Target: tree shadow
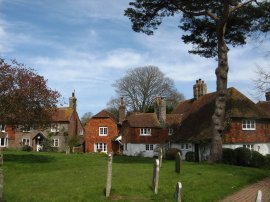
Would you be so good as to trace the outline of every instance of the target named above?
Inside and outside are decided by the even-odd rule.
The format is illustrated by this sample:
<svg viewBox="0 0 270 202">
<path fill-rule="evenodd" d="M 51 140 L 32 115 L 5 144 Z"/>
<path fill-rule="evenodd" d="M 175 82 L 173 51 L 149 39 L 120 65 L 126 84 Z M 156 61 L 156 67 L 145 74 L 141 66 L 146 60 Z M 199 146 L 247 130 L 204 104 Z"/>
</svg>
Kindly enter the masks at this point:
<svg viewBox="0 0 270 202">
<path fill-rule="evenodd" d="M 8 162 L 25 163 L 48 163 L 54 161 L 55 159 L 54 157 L 41 155 L 31 154 L 19 154 L 21 155 L 15 154 L 3 154 L 4 162 Z"/>
</svg>

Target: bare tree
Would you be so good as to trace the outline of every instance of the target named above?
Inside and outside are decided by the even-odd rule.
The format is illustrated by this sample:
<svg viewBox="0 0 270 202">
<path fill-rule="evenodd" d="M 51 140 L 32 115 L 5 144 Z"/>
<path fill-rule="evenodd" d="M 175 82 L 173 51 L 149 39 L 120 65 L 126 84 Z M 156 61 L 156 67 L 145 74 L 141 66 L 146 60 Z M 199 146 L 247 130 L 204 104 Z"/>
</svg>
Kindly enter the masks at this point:
<svg viewBox="0 0 270 202">
<path fill-rule="evenodd" d="M 133 69 L 129 69 L 124 77 L 116 81 L 113 85 L 116 89 L 116 94 L 117 92 L 118 97 L 124 97 L 126 104 L 130 111 L 147 112 L 153 104 L 153 102 L 156 96 L 160 96 L 168 98 L 178 99 L 177 101 L 183 99 L 183 95 L 178 92 L 174 86 L 173 80 L 167 77 L 160 71 L 158 67 L 152 66 L 147 66 L 143 67 L 138 67 Z"/>
<path fill-rule="evenodd" d="M 82 125 L 85 126 L 89 119 L 92 119 L 90 118 L 94 115 L 93 114 L 92 112 L 86 112 L 86 114 L 85 112 L 81 118 Z"/>
<path fill-rule="evenodd" d="M 261 96 L 267 92 L 270 92 L 270 71 L 263 68 L 259 66 L 257 69 L 256 74 L 256 76 L 254 80 L 253 81 L 255 87 L 256 93 L 256 97 L 257 99 L 261 98 Z"/>
</svg>

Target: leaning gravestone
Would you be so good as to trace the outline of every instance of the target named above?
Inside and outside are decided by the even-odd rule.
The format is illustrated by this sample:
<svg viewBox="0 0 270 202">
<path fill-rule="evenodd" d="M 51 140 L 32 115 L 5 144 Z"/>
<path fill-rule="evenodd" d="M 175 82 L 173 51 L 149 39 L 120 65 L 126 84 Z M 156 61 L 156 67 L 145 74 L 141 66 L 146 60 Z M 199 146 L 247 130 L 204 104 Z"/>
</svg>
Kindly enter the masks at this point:
<svg viewBox="0 0 270 202">
<path fill-rule="evenodd" d="M 159 176 L 160 167 L 159 162 L 159 160 L 157 159 L 155 159 L 154 167 L 153 171 L 152 186 L 152 190 L 156 195 L 158 192 Z"/>
<path fill-rule="evenodd" d="M 161 145 L 159 152 L 159 160 L 160 168 L 162 165 L 163 153 L 163 149 Z"/>
<path fill-rule="evenodd" d="M 108 169 L 107 176 L 106 191 L 106 197 L 109 197 L 110 195 L 111 190 L 112 176 L 112 154 L 111 152 L 108 156 Z"/>
<path fill-rule="evenodd" d="M 3 186 L 4 180 L 3 177 L 4 179 L 3 171 L 4 170 L 0 169 L 0 202 L 4 201 L 3 200 Z"/>
<path fill-rule="evenodd" d="M 175 159 L 175 172 L 180 173 L 181 171 L 182 163 L 181 156 L 180 152 L 177 152 Z"/>
<path fill-rule="evenodd" d="M 181 182 L 178 182 L 176 185 L 176 189 L 175 196 L 176 202 L 181 202 L 181 196 L 182 186 Z"/>
<path fill-rule="evenodd" d="M 3 155 L 4 154 L 0 153 L 0 165 L 3 165 Z"/>
</svg>

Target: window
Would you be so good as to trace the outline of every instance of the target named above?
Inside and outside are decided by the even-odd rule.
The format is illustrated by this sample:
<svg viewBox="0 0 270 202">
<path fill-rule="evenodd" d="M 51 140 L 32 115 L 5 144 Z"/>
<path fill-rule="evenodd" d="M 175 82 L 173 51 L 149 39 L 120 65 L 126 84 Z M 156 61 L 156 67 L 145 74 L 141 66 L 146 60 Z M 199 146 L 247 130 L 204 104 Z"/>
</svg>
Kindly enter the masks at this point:
<svg viewBox="0 0 270 202">
<path fill-rule="evenodd" d="M 107 144 L 105 143 L 96 143 L 95 146 L 95 152 L 107 152 Z"/>
<path fill-rule="evenodd" d="M 4 138 L 0 138 L 0 147 L 7 147 L 8 145 L 8 138 L 6 137 Z"/>
<path fill-rule="evenodd" d="M 188 150 L 189 149 L 189 145 L 187 143 L 186 145 L 186 149 Z"/>
<path fill-rule="evenodd" d="M 248 145 L 250 144 L 246 145 L 243 145 L 244 148 L 248 148 L 250 150 L 254 150 L 254 145 Z"/>
<path fill-rule="evenodd" d="M 52 124 L 51 127 L 51 132 L 59 132 L 60 125 L 58 124 Z"/>
<path fill-rule="evenodd" d="M 23 128 L 23 132 L 30 132 L 31 130 L 30 126 L 24 126 Z"/>
<path fill-rule="evenodd" d="M 52 142 L 52 147 L 59 147 L 59 139 L 53 139 Z"/>
<path fill-rule="evenodd" d="M 148 136 L 151 135 L 151 128 L 140 128 L 140 135 L 144 136 Z"/>
<path fill-rule="evenodd" d="M 255 120 L 243 120 L 242 123 L 242 129 L 245 130 L 256 130 L 256 125 Z"/>
<path fill-rule="evenodd" d="M 79 132 L 79 135 L 84 135 L 84 130 L 82 128 Z"/>
<path fill-rule="evenodd" d="M 168 135 L 172 135 L 174 131 L 172 128 L 169 128 L 168 133 Z"/>
<path fill-rule="evenodd" d="M 153 144 L 147 144 L 145 145 L 146 147 L 146 151 L 153 151 Z"/>
<path fill-rule="evenodd" d="M 22 138 L 22 145 L 26 145 L 30 146 L 30 139 L 28 138 Z"/>
<path fill-rule="evenodd" d="M 99 136 L 107 136 L 108 134 L 108 127 L 99 127 Z"/>
<path fill-rule="evenodd" d="M 181 144 L 181 149 L 184 149 L 184 144 Z"/>
<path fill-rule="evenodd" d="M 0 130 L 1 132 L 5 132 L 5 125 L 4 124 L 0 124 Z"/>
</svg>

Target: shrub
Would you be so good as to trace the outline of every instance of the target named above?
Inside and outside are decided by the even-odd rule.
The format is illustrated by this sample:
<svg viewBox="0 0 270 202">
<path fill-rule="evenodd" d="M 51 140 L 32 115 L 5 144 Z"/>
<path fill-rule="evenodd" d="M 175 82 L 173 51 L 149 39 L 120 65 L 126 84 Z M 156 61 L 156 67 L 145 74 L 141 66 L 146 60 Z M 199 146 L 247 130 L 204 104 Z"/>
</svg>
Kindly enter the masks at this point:
<svg viewBox="0 0 270 202">
<path fill-rule="evenodd" d="M 222 162 L 226 164 L 230 164 L 232 165 L 236 163 L 235 151 L 233 149 L 227 148 L 223 148 L 223 151 Z"/>
<path fill-rule="evenodd" d="M 237 148 L 235 150 L 236 161 L 236 165 L 245 166 L 249 166 L 251 161 L 251 151 L 249 149 L 241 147 Z"/>
<path fill-rule="evenodd" d="M 182 154 L 181 150 L 174 148 L 170 148 L 170 150 L 169 148 L 165 154 L 166 159 L 171 160 L 175 160 L 175 157 L 178 152 L 180 152 L 181 156 Z"/>
<path fill-rule="evenodd" d="M 265 157 L 263 155 L 256 151 L 252 151 L 251 154 L 251 159 L 250 166 L 260 168 L 258 167 L 263 167 L 265 164 Z"/>
<path fill-rule="evenodd" d="M 195 152 L 192 152 L 190 151 L 186 153 L 185 158 L 186 161 L 191 161 L 195 162 Z"/>
<path fill-rule="evenodd" d="M 267 154 L 265 157 L 265 166 L 266 168 L 270 168 L 270 154 Z"/>
<path fill-rule="evenodd" d="M 21 149 L 23 151 L 29 151 L 27 152 L 32 151 L 32 147 L 28 145 L 23 145 Z"/>
</svg>

